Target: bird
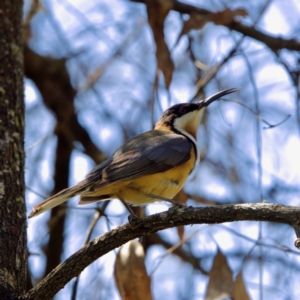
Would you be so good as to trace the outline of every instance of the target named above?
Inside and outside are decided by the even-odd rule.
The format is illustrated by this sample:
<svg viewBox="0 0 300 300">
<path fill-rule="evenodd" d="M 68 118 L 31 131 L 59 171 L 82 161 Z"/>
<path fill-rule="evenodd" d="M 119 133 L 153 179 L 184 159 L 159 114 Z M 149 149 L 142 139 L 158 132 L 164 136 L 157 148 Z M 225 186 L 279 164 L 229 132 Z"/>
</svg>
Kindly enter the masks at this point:
<svg viewBox="0 0 300 300">
<path fill-rule="evenodd" d="M 128 204 L 136 206 L 144 205 L 158 201 L 166 201 L 178 204 L 173 198 L 182 188 L 199 160 L 199 153 L 196 140 L 197 131 L 204 108 L 216 100 L 239 90 L 238 88 L 231 88 L 219 92 L 206 99 L 196 102 L 176 104 L 164 111 L 153 130 L 137 135 L 126 142 L 109 158 L 98 165 L 87 174 L 84 180 L 71 187 L 65 189 L 50 197 L 34 207 L 28 218 L 37 216 L 46 211 L 63 203 L 76 195 L 80 195 L 79 206 L 95 202 L 117 198 L 131 211 Z"/>
</svg>

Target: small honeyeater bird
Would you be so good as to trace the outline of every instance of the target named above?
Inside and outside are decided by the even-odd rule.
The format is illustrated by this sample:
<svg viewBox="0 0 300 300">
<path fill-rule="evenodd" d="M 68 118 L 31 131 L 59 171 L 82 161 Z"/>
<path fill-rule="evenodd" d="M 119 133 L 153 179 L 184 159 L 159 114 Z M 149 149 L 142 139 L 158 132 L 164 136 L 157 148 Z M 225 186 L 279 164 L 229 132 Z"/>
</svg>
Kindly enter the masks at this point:
<svg viewBox="0 0 300 300">
<path fill-rule="evenodd" d="M 180 191 L 199 160 L 199 152 L 197 148 L 196 135 L 202 112 L 209 104 L 225 95 L 238 91 L 240 89 L 232 88 L 220 92 L 208 98 L 195 103 L 184 103 L 175 105 L 166 110 L 156 124 L 154 129 L 130 139 L 117 150 L 111 157 L 94 168 L 81 182 L 50 197 L 34 207 L 28 218 L 33 217 L 61 204 L 76 195 L 80 195 L 80 205 L 116 198 L 120 199 L 127 207 L 126 203 L 134 205 L 143 205 L 160 200 L 174 202 L 172 198 Z"/>
</svg>

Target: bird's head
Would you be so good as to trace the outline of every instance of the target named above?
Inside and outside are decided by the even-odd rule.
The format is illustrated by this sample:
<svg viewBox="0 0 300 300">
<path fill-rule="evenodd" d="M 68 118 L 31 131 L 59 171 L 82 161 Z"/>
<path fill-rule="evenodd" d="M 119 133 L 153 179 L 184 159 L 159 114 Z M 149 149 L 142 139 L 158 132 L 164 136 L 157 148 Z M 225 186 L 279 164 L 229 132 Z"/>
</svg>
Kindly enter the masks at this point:
<svg viewBox="0 0 300 300">
<path fill-rule="evenodd" d="M 176 131 L 193 138 L 196 139 L 197 130 L 203 110 L 206 107 L 211 103 L 225 95 L 238 91 L 240 89 L 234 88 L 219 92 L 208 98 L 198 102 L 190 103 L 185 103 L 177 104 L 167 109 L 163 114 L 156 124 L 154 129 L 164 129 L 169 130 Z"/>
</svg>

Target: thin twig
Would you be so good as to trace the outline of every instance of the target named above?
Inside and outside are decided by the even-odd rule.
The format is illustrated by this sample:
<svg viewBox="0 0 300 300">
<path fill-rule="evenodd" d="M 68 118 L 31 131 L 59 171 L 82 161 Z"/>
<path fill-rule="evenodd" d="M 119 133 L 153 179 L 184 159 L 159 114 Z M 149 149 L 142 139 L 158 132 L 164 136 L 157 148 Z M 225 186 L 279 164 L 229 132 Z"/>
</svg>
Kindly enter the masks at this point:
<svg viewBox="0 0 300 300">
<path fill-rule="evenodd" d="M 256 118 L 266 124 L 268 126 L 263 127 L 263 129 L 269 129 L 277 127 L 281 125 L 288 120 L 291 116 L 289 113 L 283 120 L 278 123 L 274 124 L 272 124 L 263 118 L 253 110 L 251 108 L 244 104 L 240 102 L 232 100 L 226 99 L 221 99 L 221 101 L 223 101 L 235 103 L 240 105 L 248 110 L 256 116 Z"/>
<path fill-rule="evenodd" d="M 105 201 L 102 206 L 101 208 L 96 210 L 92 220 L 88 228 L 86 237 L 83 245 L 86 245 L 89 241 L 91 237 L 93 231 L 101 216 L 103 216 L 105 210 L 109 202 L 110 201 Z M 72 290 L 71 296 L 71 300 L 76 300 L 77 293 L 77 289 L 79 284 L 79 276 L 77 276 L 74 281 L 74 284 Z"/>
</svg>

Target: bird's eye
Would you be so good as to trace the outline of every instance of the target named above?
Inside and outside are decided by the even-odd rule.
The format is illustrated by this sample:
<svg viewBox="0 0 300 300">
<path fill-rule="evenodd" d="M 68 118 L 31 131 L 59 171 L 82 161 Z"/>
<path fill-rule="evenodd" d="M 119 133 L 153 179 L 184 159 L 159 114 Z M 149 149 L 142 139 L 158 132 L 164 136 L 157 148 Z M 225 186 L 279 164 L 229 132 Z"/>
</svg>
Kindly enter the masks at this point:
<svg viewBox="0 0 300 300">
<path fill-rule="evenodd" d="M 186 108 L 182 107 L 181 107 L 179 111 L 180 115 L 184 115 L 186 112 Z"/>
</svg>

